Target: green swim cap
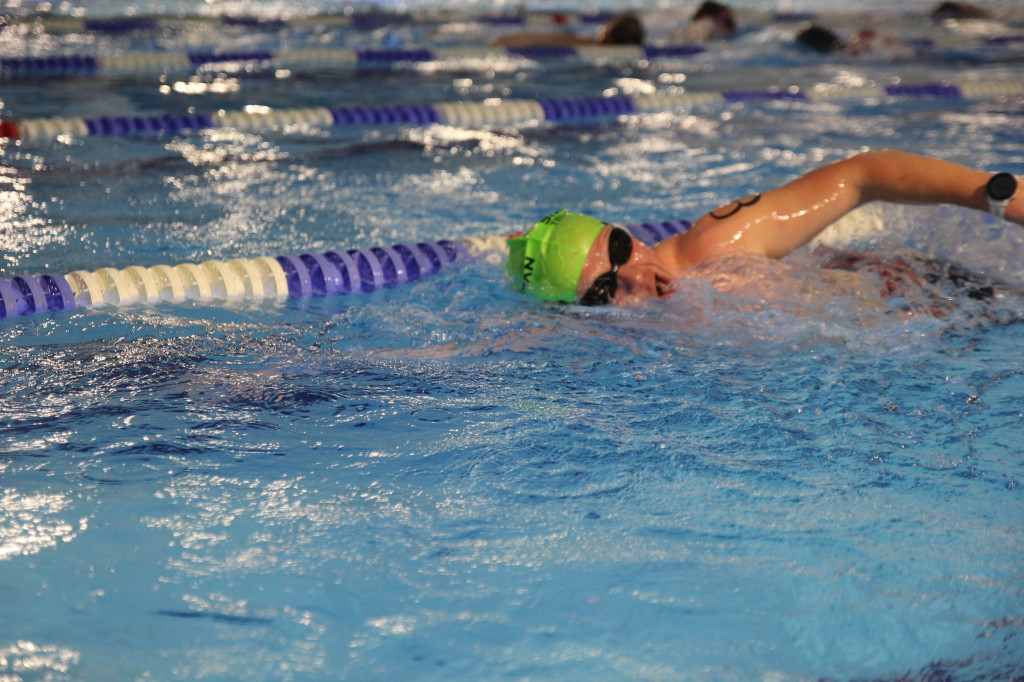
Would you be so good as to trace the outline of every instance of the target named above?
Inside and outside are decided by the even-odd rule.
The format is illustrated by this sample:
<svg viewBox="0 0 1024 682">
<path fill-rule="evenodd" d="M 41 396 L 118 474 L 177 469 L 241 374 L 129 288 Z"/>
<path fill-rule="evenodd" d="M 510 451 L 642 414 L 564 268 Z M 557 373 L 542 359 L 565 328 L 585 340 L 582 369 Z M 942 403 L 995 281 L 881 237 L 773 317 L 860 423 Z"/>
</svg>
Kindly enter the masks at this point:
<svg viewBox="0 0 1024 682">
<path fill-rule="evenodd" d="M 594 218 L 562 209 L 547 216 L 531 228 L 525 235 L 508 239 L 509 257 L 507 270 L 524 292 L 539 299 L 572 303 L 577 301 L 577 286 L 585 261 L 596 238 L 607 224 Z"/>
</svg>

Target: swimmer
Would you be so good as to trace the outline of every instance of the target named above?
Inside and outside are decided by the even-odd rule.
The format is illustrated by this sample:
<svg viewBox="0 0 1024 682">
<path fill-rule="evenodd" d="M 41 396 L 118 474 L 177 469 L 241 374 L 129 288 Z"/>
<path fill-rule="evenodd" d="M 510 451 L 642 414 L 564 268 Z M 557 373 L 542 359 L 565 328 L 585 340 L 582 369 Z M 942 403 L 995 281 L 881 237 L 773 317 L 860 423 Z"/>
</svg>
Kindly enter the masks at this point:
<svg viewBox="0 0 1024 682">
<path fill-rule="evenodd" d="M 780 259 L 810 241 L 831 224 L 854 209 L 874 201 L 927 204 L 947 203 L 989 212 L 1024 227 L 1024 192 L 1018 192 L 1016 179 L 1007 173 L 991 174 L 935 158 L 888 150 L 867 152 L 821 167 L 779 188 L 744 197 L 704 215 L 690 229 L 649 248 L 622 228 L 582 214 L 560 210 L 544 218 L 524 235 L 510 238 L 508 270 L 519 289 L 541 300 L 594 305 L 628 305 L 671 295 L 674 283 L 702 265 L 731 256 L 746 255 Z"/>
<path fill-rule="evenodd" d="M 855 56 L 871 55 L 892 58 L 902 58 L 914 56 L 914 50 L 890 35 L 868 28 L 858 30 L 848 41 L 844 41 L 830 29 L 817 25 L 811 25 L 796 35 L 795 40 L 798 44 L 820 53 L 846 52 Z"/>
<path fill-rule="evenodd" d="M 731 38 L 735 35 L 737 28 L 736 16 L 732 9 L 727 6 L 712 0 L 706 0 L 697 9 L 691 17 L 689 23 L 675 36 L 685 42 L 702 42 L 710 40 L 719 40 Z"/>
<path fill-rule="evenodd" d="M 641 45 L 644 40 L 644 29 L 639 19 L 634 14 L 620 14 L 601 26 L 595 39 L 562 32 L 548 33 L 516 33 L 498 37 L 491 42 L 491 46 L 518 48 L 547 47 L 568 47 L 588 45 Z"/>
<path fill-rule="evenodd" d="M 989 12 L 982 8 L 968 3 L 958 2 L 942 2 L 931 12 L 931 19 L 938 21 L 987 18 L 991 16 Z"/>
</svg>

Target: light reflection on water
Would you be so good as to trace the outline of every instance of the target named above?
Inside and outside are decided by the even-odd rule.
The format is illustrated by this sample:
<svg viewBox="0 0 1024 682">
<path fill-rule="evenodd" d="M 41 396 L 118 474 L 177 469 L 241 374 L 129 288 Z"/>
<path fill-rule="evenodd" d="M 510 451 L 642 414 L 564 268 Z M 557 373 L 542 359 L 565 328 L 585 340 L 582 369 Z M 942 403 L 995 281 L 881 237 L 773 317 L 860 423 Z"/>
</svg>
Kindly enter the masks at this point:
<svg viewBox="0 0 1024 682">
<path fill-rule="evenodd" d="M 57 494 L 24 496 L 13 490 L 0 495 L 0 525 L 5 529 L 0 544 L 0 561 L 22 556 L 30 556 L 55 547 L 59 542 L 72 542 L 77 534 L 75 525 L 60 517 L 72 503 L 66 496 Z M 87 529 L 87 519 L 82 518 L 79 531 Z"/>
</svg>

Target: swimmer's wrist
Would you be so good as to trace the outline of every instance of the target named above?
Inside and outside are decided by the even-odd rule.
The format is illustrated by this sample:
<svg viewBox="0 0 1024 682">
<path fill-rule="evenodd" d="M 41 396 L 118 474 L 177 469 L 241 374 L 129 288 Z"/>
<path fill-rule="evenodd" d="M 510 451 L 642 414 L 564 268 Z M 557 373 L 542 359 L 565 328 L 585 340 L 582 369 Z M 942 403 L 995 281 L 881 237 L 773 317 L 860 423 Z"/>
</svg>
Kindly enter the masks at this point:
<svg viewBox="0 0 1024 682">
<path fill-rule="evenodd" d="M 1018 181 L 1011 173 L 999 172 L 990 178 L 985 187 L 987 203 L 989 213 L 1001 219 L 1005 218 L 1006 208 L 1018 191 Z"/>
</svg>

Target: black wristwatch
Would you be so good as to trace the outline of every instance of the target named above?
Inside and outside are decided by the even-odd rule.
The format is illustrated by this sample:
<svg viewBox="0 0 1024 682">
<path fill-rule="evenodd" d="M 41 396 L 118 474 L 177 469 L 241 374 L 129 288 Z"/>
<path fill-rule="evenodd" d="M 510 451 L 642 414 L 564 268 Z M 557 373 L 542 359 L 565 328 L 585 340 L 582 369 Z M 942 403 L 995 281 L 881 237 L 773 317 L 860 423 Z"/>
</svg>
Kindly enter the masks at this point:
<svg viewBox="0 0 1024 682">
<path fill-rule="evenodd" d="M 990 213 L 1000 218 L 1004 217 L 1005 208 L 1017 191 L 1017 180 L 1011 173 L 1001 172 L 992 176 L 986 185 L 986 191 L 988 202 L 988 209 Z"/>
</svg>

